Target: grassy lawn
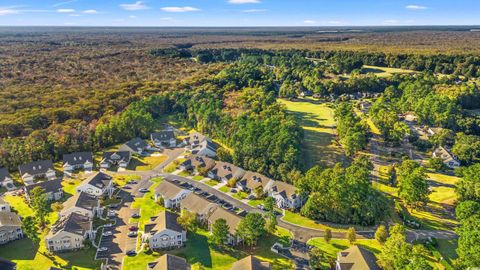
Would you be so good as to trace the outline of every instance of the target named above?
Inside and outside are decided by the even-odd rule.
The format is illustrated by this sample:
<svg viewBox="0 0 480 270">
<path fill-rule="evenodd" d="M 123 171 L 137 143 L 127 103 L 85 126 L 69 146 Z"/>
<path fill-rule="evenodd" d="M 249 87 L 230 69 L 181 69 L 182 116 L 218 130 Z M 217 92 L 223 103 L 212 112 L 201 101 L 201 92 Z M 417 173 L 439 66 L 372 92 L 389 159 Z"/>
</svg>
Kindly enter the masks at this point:
<svg viewBox="0 0 480 270">
<path fill-rule="evenodd" d="M 196 234 L 187 234 L 188 239 L 186 247 L 168 252 L 175 255 L 186 258 L 189 263 L 192 264 L 199 262 L 207 269 L 224 270 L 230 269 L 232 264 L 242 258 L 250 254 L 254 254 L 263 260 L 269 261 L 274 264 L 275 269 L 290 269 L 291 263 L 286 259 L 277 255 L 270 251 L 271 246 L 280 237 L 287 238 L 285 231 L 277 232 L 276 236 L 269 236 L 260 243 L 258 247 L 253 250 L 246 250 L 241 247 L 237 249 L 227 248 L 221 248 L 214 245 L 209 242 L 209 232 L 202 230 L 198 230 Z M 153 261 L 163 254 L 154 252 L 149 254 L 143 253 L 133 257 L 125 257 L 123 270 L 138 269 L 143 269 L 148 263 Z"/>
<path fill-rule="evenodd" d="M 191 178 L 194 180 L 199 181 L 204 179 L 204 177 L 200 175 L 196 175 Z"/>
<path fill-rule="evenodd" d="M 175 171 L 177 169 L 178 165 L 176 164 L 174 163 L 176 162 L 172 162 L 163 169 L 163 172 L 167 173 L 171 173 Z"/>
<path fill-rule="evenodd" d="M 253 207 L 257 207 L 259 205 L 263 203 L 263 200 L 259 200 L 255 199 L 254 200 L 250 200 L 249 199 L 248 204 Z"/>
<path fill-rule="evenodd" d="M 184 177 L 188 177 L 192 175 L 187 171 L 182 171 L 177 175 Z"/>
<path fill-rule="evenodd" d="M 231 189 L 227 186 L 225 185 L 221 187 L 220 186 L 219 190 L 225 193 L 229 192 L 230 190 Z"/>
<path fill-rule="evenodd" d="M 453 239 L 454 240 L 437 239 L 438 245 L 437 250 L 447 262 L 447 263 L 451 265 L 453 264 L 453 260 L 458 258 L 458 254 L 456 252 L 457 244 L 457 240 Z"/>
<path fill-rule="evenodd" d="M 131 170 L 143 171 L 155 169 L 154 168 L 159 165 L 163 162 L 169 158 L 165 155 L 157 154 L 154 155 L 146 156 L 147 157 L 139 156 L 134 156 L 131 161 L 128 168 Z"/>
<path fill-rule="evenodd" d="M 114 183 L 121 187 L 125 186 L 129 181 L 133 180 L 137 181 L 140 180 L 140 176 L 136 175 L 115 175 L 113 178 Z"/>
<path fill-rule="evenodd" d="M 372 66 L 364 65 L 362 68 L 362 73 L 374 73 L 376 76 L 381 77 L 390 77 L 396 74 L 407 74 L 416 73 L 416 71 L 404 69 L 396 68 L 381 67 L 377 66 Z"/>
<path fill-rule="evenodd" d="M 211 179 L 205 182 L 204 183 L 210 186 L 214 186 L 218 184 L 219 184 L 219 182 L 215 180 Z"/>
<path fill-rule="evenodd" d="M 303 101 L 297 101 L 279 100 L 279 102 L 285 105 L 290 112 L 299 118 L 305 135 L 303 148 L 305 165 L 306 169 L 318 164 L 331 165 L 341 160 L 342 154 L 342 150 L 335 142 L 335 125 L 333 109 L 328 107 L 326 103 L 319 103 L 311 99 L 306 99 Z"/>
<path fill-rule="evenodd" d="M 235 199 L 240 200 L 247 199 L 248 195 L 247 193 L 240 191 L 238 192 L 233 194 L 232 197 L 237 198 Z"/>
<path fill-rule="evenodd" d="M 315 229 L 324 230 L 328 228 L 329 228 L 333 231 L 346 231 L 343 229 L 333 228 L 321 223 L 319 223 L 316 221 L 300 215 L 299 213 L 295 213 L 290 211 L 285 211 L 285 215 L 282 219 L 287 222 L 301 226 Z"/>
<path fill-rule="evenodd" d="M 160 179 L 156 178 L 153 184 L 150 188 L 148 192 L 141 198 L 136 198 L 132 204 L 132 208 L 136 209 L 140 209 L 140 218 L 131 218 L 129 222 L 138 222 L 140 230 L 144 230 L 144 225 L 150 223 L 150 218 L 158 215 L 162 211 L 166 209 L 162 206 L 155 202 L 154 197 L 154 192 L 155 188 L 159 185 Z"/>
<path fill-rule="evenodd" d="M 62 181 L 62 185 L 63 187 L 64 193 L 69 195 L 72 196 L 76 193 L 76 189 L 85 178 L 80 178 L 76 179 L 64 179 L 64 181 Z"/>
</svg>

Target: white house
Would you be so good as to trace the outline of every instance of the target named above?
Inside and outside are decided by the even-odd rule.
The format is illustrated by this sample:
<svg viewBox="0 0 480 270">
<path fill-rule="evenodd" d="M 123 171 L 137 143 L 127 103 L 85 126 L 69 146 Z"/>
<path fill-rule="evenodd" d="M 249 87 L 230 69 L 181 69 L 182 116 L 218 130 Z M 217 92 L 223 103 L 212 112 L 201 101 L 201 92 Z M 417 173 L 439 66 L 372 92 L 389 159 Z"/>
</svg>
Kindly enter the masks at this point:
<svg viewBox="0 0 480 270">
<path fill-rule="evenodd" d="M 19 239 L 23 238 L 23 233 L 21 228 L 22 224 L 20 218 L 16 213 L 4 211 L 0 211 L 0 245 Z"/>
<path fill-rule="evenodd" d="M 441 146 L 438 147 L 438 148 L 433 151 L 432 157 L 436 158 L 440 158 L 447 167 L 453 169 L 458 167 L 461 165 L 459 160 L 447 149 Z"/>
<path fill-rule="evenodd" d="M 102 159 L 100 163 L 100 167 L 104 169 L 107 169 L 113 166 L 117 166 L 120 168 L 127 168 L 130 162 L 131 158 L 131 152 L 127 151 L 119 151 L 115 152 L 105 152 L 102 157 Z"/>
<path fill-rule="evenodd" d="M 0 212 L 11 212 L 11 209 L 9 204 L 5 201 L 4 200 L 1 196 L 0 198 Z"/>
<path fill-rule="evenodd" d="M 300 208 L 304 200 L 299 196 L 298 191 L 294 186 L 284 182 L 280 181 L 275 181 L 271 186 L 271 187 L 268 191 L 268 195 L 274 198 L 278 207 L 284 209 L 296 209 Z"/>
<path fill-rule="evenodd" d="M 161 148 L 166 146 L 167 147 L 175 147 L 177 143 L 174 132 L 173 130 L 163 130 L 165 131 L 156 132 L 151 134 L 151 139 L 153 144 L 157 147 Z"/>
<path fill-rule="evenodd" d="M 182 247 L 187 240 L 186 236 L 186 232 L 177 222 L 178 215 L 172 212 L 166 211 L 162 211 L 152 223 L 145 225 L 145 231 L 142 237 L 142 241 L 148 241 L 151 248 L 156 250 L 161 249 L 170 249 Z"/>
<path fill-rule="evenodd" d="M 105 195 L 107 196 L 111 196 L 114 190 L 113 184 L 112 177 L 102 172 L 96 172 L 80 183 L 80 184 L 76 189 L 77 192 L 83 192 L 97 197 Z"/>
<path fill-rule="evenodd" d="M 192 192 L 192 193 L 187 194 L 185 198 L 180 202 L 180 206 L 181 210 L 185 210 L 189 212 L 195 213 L 199 222 L 206 224 L 208 218 L 219 205 L 215 203 L 211 202 L 200 196 Z"/>
<path fill-rule="evenodd" d="M 72 175 L 70 174 L 75 170 L 82 170 L 82 169 L 88 172 L 92 172 L 94 165 L 94 161 L 92 152 L 78 152 L 74 153 L 68 154 L 63 155 L 63 163 L 64 173 L 68 175 Z"/>
<path fill-rule="evenodd" d="M 33 184 L 34 180 L 38 178 L 47 178 L 48 180 L 52 180 L 56 178 L 56 174 L 51 160 L 40 160 L 42 161 L 37 161 L 22 165 L 19 166 L 19 171 L 22 178 L 25 184 L 25 185 L 29 185 Z"/>
<path fill-rule="evenodd" d="M 63 191 L 62 183 L 62 179 L 54 179 L 56 180 L 51 180 L 39 182 L 31 185 L 24 186 L 25 195 L 27 200 L 30 201 L 30 193 L 34 188 L 39 187 L 43 189 L 48 196 L 49 201 L 56 201 L 60 200 L 63 196 L 64 192 Z"/>
<path fill-rule="evenodd" d="M 209 170 L 215 166 L 215 160 L 212 159 L 205 156 L 191 155 L 184 161 L 184 162 L 180 164 L 179 168 L 182 170 L 197 170 L 201 168 L 205 170 Z"/>
<path fill-rule="evenodd" d="M 192 154 L 203 156 L 216 157 L 217 145 L 211 141 L 207 139 L 206 139 L 194 146 L 192 146 Z"/>
<path fill-rule="evenodd" d="M 0 168 L 0 187 L 3 187 L 7 189 L 7 190 L 11 190 L 15 188 L 13 181 L 7 169 L 5 168 Z"/>
<path fill-rule="evenodd" d="M 259 188 L 260 187 L 264 193 L 268 193 L 268 192 L 272 187 L 275 182 L 275 181 L 261 174 L 255 172 L 249 171 L 247 171 L 243 176 L 237 183 L 237 188 L 241 189 L 240 190 L 254 194 L 255 189 Z"/>
<path fill-rule="evenodd" d="M 219 219 L 225 219 L 227 224 L 229 227 L 229 231 L 228 238 L 225 244 L 232 245 L 236 245 L 243 241 L 238 237 L 236 235 L 236 230 L 241 221 L 241 217 L 238 216 L 220 207 L 217 207 L 210 215 L 207 220 L 208 222 L 208 227 L 211 233 L 212 231 L 212 227 L 215 222 Z"/>
<path fill-rule="evenodd" d="M 87 239 L 95 239 L 95 231 L 93 231 L 92 219 L 76 212 L 73 212 L 68 215 L 61 218 L 54 224 L 45 239 L 47 249 L 52 252 L 56 252 L 74 250 L 80 249 L 84 247 L 84 241 Z"/>
<path fill-rule="evenodd" d="M 184 189 L 169 181 L 165 178 L 155 189 L 155 202 L 162 198 L 164 202 L 164 206 L 167 208 L 179 208 L 181 200 L 185 198 L 187 194 L 191 192 L 190 190 Z"/>
<path fill-rule="evenodd" d="M 119 148 L 119 151 L 125 151 L 129 152 L 133 154 L 137 154 L 142 155 L 148 151 L 151 147 L 146 143 L 146 141 L 139 138 L 135 138 L 127 142 Z"/>
<path fill-rule="evenodd" d="M 73 212 L 92 218 L 96 216 L 101 216 L 103 212 L 103 208 L 100 204 L 100 200 L 95 196 L 82 192 L 77 192 L 74 196 L 70 197 L 63 205 L 64 206 L 61 212 L 59 213 L 60 217 L 66 216 Z"/>
<path fill-rule="evenodd" d="M 209 171 L 208 172 L 208 177 L 226 183 L 228 180 L 233 179 L 239 180 L 246 173 L 243 169 L 236 166 L 232 164 L 225 162 L 216 162 L 215 166 Z"/>
</svg>

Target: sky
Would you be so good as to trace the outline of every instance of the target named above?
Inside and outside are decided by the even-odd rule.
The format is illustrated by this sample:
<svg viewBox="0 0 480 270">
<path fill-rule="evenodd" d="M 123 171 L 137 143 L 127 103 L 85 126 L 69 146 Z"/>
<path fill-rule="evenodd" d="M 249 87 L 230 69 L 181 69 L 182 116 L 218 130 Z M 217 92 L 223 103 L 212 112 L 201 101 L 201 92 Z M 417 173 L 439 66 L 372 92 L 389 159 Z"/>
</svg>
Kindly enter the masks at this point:
<svg viewBox="0 0 480 270">
<path fill-rule="evenodd" d="M 7 26 L 194 26 L 371 26 L 394 25 L 480 25 L 480 0 L 291 0 L 131 0 L 0 0 L 0 26 Z"/>
</svg>

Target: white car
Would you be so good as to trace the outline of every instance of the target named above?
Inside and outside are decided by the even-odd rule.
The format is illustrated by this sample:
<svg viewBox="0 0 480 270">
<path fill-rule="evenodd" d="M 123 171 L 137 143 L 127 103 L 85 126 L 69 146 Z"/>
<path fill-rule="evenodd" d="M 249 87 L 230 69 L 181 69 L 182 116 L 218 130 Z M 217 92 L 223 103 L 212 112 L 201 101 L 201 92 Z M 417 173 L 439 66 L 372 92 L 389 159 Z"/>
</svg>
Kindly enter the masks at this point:
<svg viewBox="0 0 480 270">
<path fill-rule="evenodd" d="M 115 217 L 116 216 L 116 212 L 112 210 L 109 210 L 107 214 L 108 217 Z"/>
<path fill-rule="evenodd" d="M 113 235 L 112 231 L 105 231 L 105 233 L 104 231 L 102 235 L 105 237 L 112 236 Z"/>
<path fill-rule="evenodd" d="M 109 224 L 105 224 L 104 227 L 104 228 L 108 228 L 113 226 L 113 224 L 111 223 L 107 223 Z"/>
<path fill-rule="evenodd" d="M 102 252 L 106 251 L 109 249 L 106 247 L 101 247 L 97 249 L 99 250 L 97 251 Z"/>
</svg>

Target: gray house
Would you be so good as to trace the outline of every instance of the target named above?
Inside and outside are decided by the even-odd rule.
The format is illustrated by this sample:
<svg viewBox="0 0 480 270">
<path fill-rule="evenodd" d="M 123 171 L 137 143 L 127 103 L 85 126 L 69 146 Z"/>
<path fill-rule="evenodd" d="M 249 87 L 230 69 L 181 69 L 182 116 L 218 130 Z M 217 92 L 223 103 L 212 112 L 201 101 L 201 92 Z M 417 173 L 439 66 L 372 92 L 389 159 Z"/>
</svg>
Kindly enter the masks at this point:
<svg viewBox="0 0 480 270">
<path fill-rule="evenodd" d="M 127 142 L 119 148 L 119 151 L 127 151 L 133 154 L 137 154 L 142 155 L 151 148 L 150 147 L 144 140 L 143 140 L 139 138 L 135 138 Z"/>
<path fill-rule="evenodd" d="M 129 151 L 118 151 L 116 152 L 106 152 L 103 154 L 102 159 L 100 163 L 100 167 L 106 169 L 107 169 L 113 166 L 117 166 L 121 168 L 127 168 L 129 163 L 130 163 L 131 157 L 131 152 Z"/>
<path fill-rule="evenodd" d="M 75 152 L 77 153 L 67 154 L 63 155 L 63 163 L 64 173 L 69 175 L 75 170 L 82 169 L 86 171 L 93 171 L 94 161 L 92 152 Z"/>
<path fill-rule="evenodd" d="M 22 178 L 25 184 L 29 185 L 33 184 L 35 178 L 46 178 L 49 180 L 56 179 L 56 174 L 51 160 L 42 160 L 40 161 L 36 161 L 26 164 L 19 166 L 19 171 Z"/>
<path fill-rule="evenodd" d="M 11 190 L 15 188 L 13 181 L 7 169 L 5 168 L 0 168 L 0 186 L 6 188 L 7 190 Z"/>
<path fill-rule="evenodd" d="M 24 187 L 25 195 L 28 201 L 30 200 L 30 192 L 36 187 L 40 187 L 44 189 L 46 194 L 48 194 L 48 198 L 52 201 L 56 201 L 60 200 L 63 196 L 62 179 L 57 179 L 53 180 L 45 181 L 40 182 L 30 185 Z"/>
<path fill-rule="evenodd" d="M 168 147 L 175 147 L 176 145 L 176 140 L 175 135 L 173 130 L 164 130 L 166 131 L 156 132 L 151 134 L 151 138 L 152 142 L 155 146 L 160 148 L 165 146 Z"/>
<path fill-rule="evenodd" d="M 64 207 L 60 214 L 61 217 L 66 216 L 73 212 L 81 214 L 88 217 L 92 218 L 96 216 L 101 216 L 103 212 L 103 207 L 100 206 L 100 201 L 97 197 L 84 192 L 77 192 L 74 196 L 70 197 L 63 205 Z"/>
<path fill-rule="evenodd" d="M 208 177 L 216 180 L 221 181 L 226 183 L 228 180 L 233 179 L 239 180 L 245 173 L 243 169 L 236 166 L 232 164 L 225 162 L 216 162 L 215 166 L 208 172 Z"/>
</svg>

